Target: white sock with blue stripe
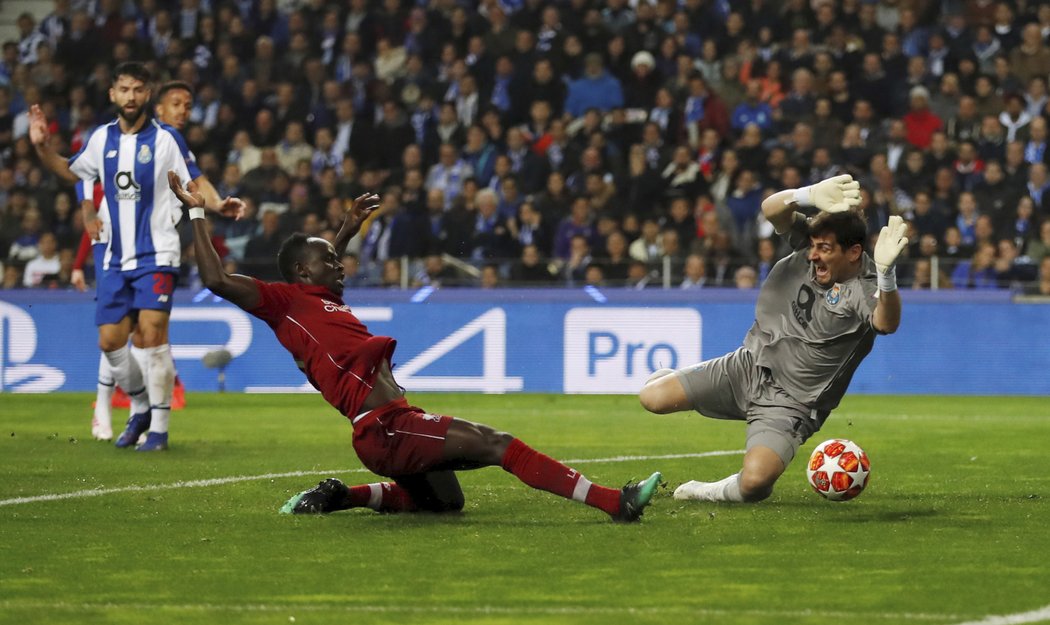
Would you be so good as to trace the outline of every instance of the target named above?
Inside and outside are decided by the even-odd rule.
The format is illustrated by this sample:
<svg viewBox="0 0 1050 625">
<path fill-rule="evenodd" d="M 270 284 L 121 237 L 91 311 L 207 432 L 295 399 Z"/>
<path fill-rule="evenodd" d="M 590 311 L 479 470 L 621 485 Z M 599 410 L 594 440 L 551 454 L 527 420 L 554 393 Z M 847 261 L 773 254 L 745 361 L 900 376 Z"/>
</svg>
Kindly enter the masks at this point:
<svg viewBox="0 0 1050 625">
<path fill-rule="evenodd" d="M 115 388 L 115 384 L 109 363 L 104 353 L 100 353 L 98 376 L 97 392 L 94 410 L 94 417 L 97 424 L 106 428 L 111 428 L 112 413 L 111 408 L 111 403 Z"/>
<path fill-rule="evenodd" d="M 133 414 L 147 412 L 150 408 L 150 403 L 144 385 L 141 371 L 133 358 L 131 358 L 128 346 L 124 345 L 116 350 L 109 352 L 104 352 L 104 356 L 108 363 L 114 380 L 122 388 L 127 392 L 131 402 L 131 410 Z"/>
<path fill-rule="evenodd" d="M 143 350 L 149 357 L 149 373 L 147 381 L 147 385 L 152 415 L 150 432 L 159 433 L 164 433 L 168 431 L 175 374 L 175 368 L 169 343 L 154 347 L 144 348 Z"/>
</svg>

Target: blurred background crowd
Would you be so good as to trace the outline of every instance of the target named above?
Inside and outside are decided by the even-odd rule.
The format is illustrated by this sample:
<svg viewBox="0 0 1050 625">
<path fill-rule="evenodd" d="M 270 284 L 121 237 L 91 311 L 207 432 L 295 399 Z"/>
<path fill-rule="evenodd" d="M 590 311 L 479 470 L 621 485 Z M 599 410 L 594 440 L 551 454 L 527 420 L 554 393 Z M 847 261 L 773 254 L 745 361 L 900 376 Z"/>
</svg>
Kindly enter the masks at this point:
<svg viewBox="0 0 1050 625">
<path fill-rule="evenodd" d="M 146 61 L 159 81 L 180 80 L 193 87 L 196 101 L 184 134 L 202 170 L 222 193 L 245 199 L 250 215 L 241 221 L 213 220 L 213 241 L 231 270 L 277 280 L 275 251 L 291 231 L 332 238 L 349 199 L 369 190 L 382 194 L 382 206 L 343 259 L 349 287 L 467 286 L 756 287 L 789 249 L 760 215 L 765 196 L 846 171 L 862 182 L 864 208 L 873 238 L 890 215 L 902 214 L 910 224 L 910 247 L 898 273 L 906 288 L 1007 289 L 1050 296 L 1050 150 L 1046 149 L 1050 114 L 1050 3 L 1020 0 L 656 0 L 429 0 L 56 0 L 45 19 L 18 18 L 19 38 L 3 42 L 0 68 L 0 288 L 66 288 L 83 226 L 73 193 L 41 168 L 28 137 L 27 107 L 41 104 L 64 155 L 77 151 L 94 128 L 114 117 L 108 98 L 112 66 L 127 60 Z M 197 284 L 190 244 L 183 257 L 183 287 Z"/>
</svg>

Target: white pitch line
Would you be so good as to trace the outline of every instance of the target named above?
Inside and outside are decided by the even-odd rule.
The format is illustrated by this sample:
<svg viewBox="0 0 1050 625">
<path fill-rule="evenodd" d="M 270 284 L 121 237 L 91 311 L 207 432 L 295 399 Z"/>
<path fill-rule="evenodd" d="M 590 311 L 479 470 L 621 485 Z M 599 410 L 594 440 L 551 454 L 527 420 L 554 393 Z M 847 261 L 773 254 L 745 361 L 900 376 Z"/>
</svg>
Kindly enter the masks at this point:
<svg viewBox="0 0 1050 625">
<path fill-rule="evenodd" d="M 21 497 L 0 500 L 0 507 L 30 503 L 102 496 L 119 493 L 153 491 L 217 486 L 242 482 L 281 478 L 352 473 L 368 473 L 366 468 L 317 471 L 301 471 L 244 476 L 235 476 L 150 485 L 132 485 L 121 487 L 89 489 L 71 492 Z M 574 459 L 563 461 L 567 464 L 607 463 L 708 457 L 743 454 L 744 450 L 720 450 L 706 452 L 649 456 L 621 456 L 591 459 Z"/>
<path fill-rule="evenodd" d="M 1008 615 L 998 615 L 990 616 L 980 620 L 968 621 L 956 625 L 1019 625 L 1042 622 L 1043 621 L 1050 621 L 1050 605 L 1032 611 Z"/>
<path fill-rule="evenodd" d="M 723 617 L 746 616 L 765 618 L 836 618 L 842 616 L 842 611 L 808 610 L 768 610 L 743 608 L 739 610 L 682 606 L 620 607 L 592 606 L 507 606 L 491 605 L 469 606 L 424 606 L 312 604 L 202 604 L 88 603 L 50 603 L 0 601 L 0 608 L 45 610 L 49 609 L 76 610 L 100 610 L 152 611 L 165 610 L 203 612 L 253 612 L 293 614 L 327 612 L 386 614 L 447 614 L 470 615 L 534 615 L 553 616 L 576 615 L 682 615 Z M 887 620 L 895 623 L 905 621 L 940 621 L 964 618 L 959 615 L 946 614 L 875 612 L 868 613 L 851 611 L 850 615 L 856 620 Z"/>
</svg>

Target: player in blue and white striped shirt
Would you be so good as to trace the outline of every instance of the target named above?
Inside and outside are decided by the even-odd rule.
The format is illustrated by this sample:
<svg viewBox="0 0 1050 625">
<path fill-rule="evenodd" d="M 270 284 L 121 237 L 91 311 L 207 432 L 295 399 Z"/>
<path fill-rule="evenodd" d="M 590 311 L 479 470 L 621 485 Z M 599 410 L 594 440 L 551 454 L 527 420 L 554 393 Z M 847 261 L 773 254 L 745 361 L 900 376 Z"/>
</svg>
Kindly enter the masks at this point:
<svg viewBox="0 0 1050 625">
<path fill-rule="evenodd" d="M 118 118 L 94 131 L 79 153 L 67 160 L 51 149 L 46 120 L 37 105 L 30 110 L 30 137 L 44 165 L 69 183 L 100 180 L 104 194 L 97 216 L 100 228 L 108 235 L 98 280 L 96 322 L 99 327 L 99 343 L 113 371 L 115 382 L 127 391 L 132 403 L 132 416 L 116 444 L 119 448 L 134 444 L 143 432 L 150 431 L 140 450 L 166 450 L 171 399 L 175 371 L 168 343 L 168 323 L 181 251 L 176 225 L 181 218 L 181 205 L 166 184 L 169 169 L 196 180 L 202 176 L 181 135 L 175 129 L 150 118 L 145 111 L 151 95 L 149 71 L 141 63 L 124 63 L 116 68 L 109 96 L 118 109 Z M 144 383 L 141 368 L 129 355 L 127 344 L 135 315 L 146 347 L 150 352 L 148 376 Z M 220 202 L 216 196 L 208 207 L 214 210 L 239 215 L 244 205 L 233 197 Z"/>
</svg>

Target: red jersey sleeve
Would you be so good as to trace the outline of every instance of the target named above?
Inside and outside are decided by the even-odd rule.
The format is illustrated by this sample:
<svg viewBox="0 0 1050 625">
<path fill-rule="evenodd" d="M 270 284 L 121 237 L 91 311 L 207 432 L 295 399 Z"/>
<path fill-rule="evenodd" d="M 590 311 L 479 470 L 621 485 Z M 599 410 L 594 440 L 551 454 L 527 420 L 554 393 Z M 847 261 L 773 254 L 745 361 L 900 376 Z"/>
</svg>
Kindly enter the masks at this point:
<svg viewBox="0 0 1050 625">
<path fill-rule="evenodd" d="M 86 229 L 83 233 L 78 249 L 73 265 L 73 269 L 82 271 L 87 257 L 90 253 L 92 248 L 92 241 Z"/>
<path fill-rule="evenodd" d="M 247 312 L 269 323 L 276 322 L 286 315 L 293 293 L 294 286 L 288 284 L 280 283 L 268 283 L 252 278 L 259 290 L 260 300 L 257 306 Z"/>
</svg>

